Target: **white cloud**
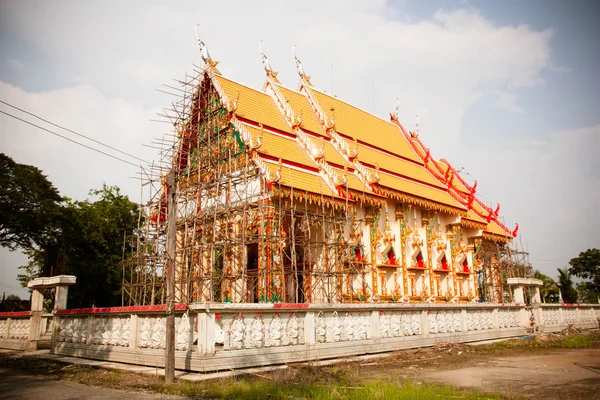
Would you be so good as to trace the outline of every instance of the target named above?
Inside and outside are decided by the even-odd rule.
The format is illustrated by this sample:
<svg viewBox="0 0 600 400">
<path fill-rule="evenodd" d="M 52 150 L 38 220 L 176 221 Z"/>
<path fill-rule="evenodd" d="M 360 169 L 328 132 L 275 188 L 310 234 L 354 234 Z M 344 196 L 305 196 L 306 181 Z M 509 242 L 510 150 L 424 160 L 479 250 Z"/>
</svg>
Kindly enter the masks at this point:
<svg viewBox="0 0 600 400">
<path fill-rule="evenodd" d="M 512 143 L 512 149 L 499 152 L 492 149 L 472 155 L 474 164 L 481 166 L 478 174 L 481 178 L 478 191 L 490 199 L 501 201 L 501 213 L 511 222 L 518 221 L 520 225 L 520 241 L 530 252 L 534 267 L 552 276 L 556 276 L 556 268 L 566 266 L 569 260 L 588 248 L 598 248 L 600 237 L 600 214 L 596 211 L 600 200 L 600 161 L 596 153 L 600 147 L 600 125 L 556 132 L 543 141 L 530 141 L 519 139 Z"/>
</svg>

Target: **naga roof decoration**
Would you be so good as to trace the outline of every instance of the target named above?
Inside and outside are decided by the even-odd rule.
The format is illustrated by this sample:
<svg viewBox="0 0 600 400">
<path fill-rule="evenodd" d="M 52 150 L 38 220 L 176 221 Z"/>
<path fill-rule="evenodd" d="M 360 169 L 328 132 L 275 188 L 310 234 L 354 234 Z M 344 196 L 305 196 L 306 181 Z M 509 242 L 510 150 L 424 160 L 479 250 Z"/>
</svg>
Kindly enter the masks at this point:
<svg viewBox="0 0 600 400">
<path fill-rule="evenodd" d="M 396 113 L 392 113 L 388 121 L 322 92 L 313 87 L 299 59 L 295 56 L 300 82 L 297 91 L 281 85 L 266 55 L 260 50 L 267 79 L 261 92 L 222 76 L 216 68 L 218 62 L 211 59 L 203 42 L 199 41 L 202 58 L 206 66 L 206 72 L 227 110 L 231 121 L 252 153 L 252 158 L 270 184 L 276 184 L 284 195 L 306 198 L 302 191 L 309 193 L 309 199 L 320 203 L 326 196 L 328 205 L 339 206 L 345 202 L 364 201 L 378 205 L 386 197 L 459 216 L 461 226 L 481 230 L 485 239 L 508 243 L 517 234 L 518 226 L 512 231 L 498 220 L 499 208 L 493 209 L 485 205 L 476 195 L 477 181 L 471 187 L 445 159 L 433 159 L 430 151 L 422 142 L 416 132 L 408 132 L 401 124 Z"/>
</svg>

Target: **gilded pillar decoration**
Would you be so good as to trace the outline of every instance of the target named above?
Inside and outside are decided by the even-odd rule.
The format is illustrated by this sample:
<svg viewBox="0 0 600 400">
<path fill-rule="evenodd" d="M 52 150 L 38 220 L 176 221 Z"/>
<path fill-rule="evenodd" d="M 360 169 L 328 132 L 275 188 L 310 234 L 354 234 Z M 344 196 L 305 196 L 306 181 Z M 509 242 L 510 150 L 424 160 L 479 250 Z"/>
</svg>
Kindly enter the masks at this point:
<svg viewBox="0 0 600 400">
<path fill-rule="evenodd" d="M 379 246 L 379 243 L 382 238 L 382 235 L 379 231 L 378 226 L 381 215 L 381 209 L 377 209 L 376 213 L 373 212 L 371 207 L 371 212 L 373 213 L 371 218 L 369 218 L 371 229 L 370 239 L 371 243 L 371 262 L 372 284 L 373 296 L 376 296 L 378 292 L 378 276 L 376 255 L 376 251 Z"/>
<path fill-rule="evenodd" d="M 420 237 L 418 225 L 417 220 L 417 212 L 415 207 L 413 210 L 413 216 L 414 224 L 412 241 L 413 253 L 411 260 L 411 267 L 426 268 L 421 249 L 423 245 L 423 241 Z M 423 268 L 420 274 L 422 278 L 422 286 L 420 296 L 428 297 L 429 295 L 425 277 L 425 272 Z M 413 296 L 414 294 L 414 287 L 413 289 Z"/>
<path fill-rule="evenodd" d="M 423 226 L 426 228 L 426 241 L 428 257 L 428 266 L 429 280 L 430 296 L 433 297 L 438 295 L 437 291 L 434 287 L 434 276 L 433 267 L 434 265 L 432 252 L 434 243 L 437 239 L 437 235 L 434 231 L 434 228 L 436 220 L 439 221 L 439 217 L 437 214 L 431 215 L 429 213 L 423 214 L 422 221 Z"/>
<path fill-rule="evenodd" d="M 411 209 L 410 205 L 406 206 L 402 203 L 398 203 L 396 206 L 396 219 L 399 223 L 400 235 L 400 249 L 401 253 L 402 261 L 401 265 L 403 274 L 403 295 L 405 296 L 409 295 L 408 276 L 408 271 L 406 261 L 406 244 L 412 232 L 411 228 L 408 225 L 408 217 Z"/>
<path fill-rule="evenodd" d="M 401 294 L 400 293 L 400 286 L 398 280 L 398 275 L 397 271 L 394 271 L 393 273 L 394 289 L 392 293 L 392 300 L 395 301 L 399 299 Z"/>
<path fill-rule="evenodd" d="M 474 293 L 476 294 L 476 298 L 479 299 L 479 295 L 477 277 L 476 273 L 480 271 L 483 267 L 483 260 L 481 256 L 481 252 L 482 240 L 481 238 L 475 238 L 473 242 L 474 247 L 473 254 L 473 260 L 474 282 Z"/>
</svg>

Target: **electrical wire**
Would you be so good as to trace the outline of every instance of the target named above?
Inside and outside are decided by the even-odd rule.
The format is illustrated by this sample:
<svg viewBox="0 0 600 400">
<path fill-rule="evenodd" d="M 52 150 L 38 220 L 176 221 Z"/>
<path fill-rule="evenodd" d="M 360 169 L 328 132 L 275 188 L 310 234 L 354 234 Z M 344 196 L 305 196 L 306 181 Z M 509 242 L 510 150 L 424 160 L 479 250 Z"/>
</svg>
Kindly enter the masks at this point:
<svg viewBox="0 0 600 400">
<path fill-rule="evenodd" d="M 64 127 L 41 117 L 33 113 L 20 108 L 4 101 L 0 99 L 0 103 L 4 104 L 12 108 L 34 117 L 38 119 L 51 125 L 89 140 L 108 148 L 117 152 L 135 159 L 144 163 L 148 164 L 150 163 L 146 161 L 133 155 L 101 142 L 97 140 L 87 136 L 79 133 L 75 131 Z"/>
<path fill-rule="evenodd" d="M 8 113 L 0 110 L 0 114 L 1 113 L 15 119 L 27 124 L 35 127 L 71 142 L 79 145 L 86 148 L 97 152 L 117 160 L 135 167 L 141 166 L 118 157 L 105 152 L 101 150 L 97 149 L 74 140 L 50 130 L 18 117 Z"/>
</svg>

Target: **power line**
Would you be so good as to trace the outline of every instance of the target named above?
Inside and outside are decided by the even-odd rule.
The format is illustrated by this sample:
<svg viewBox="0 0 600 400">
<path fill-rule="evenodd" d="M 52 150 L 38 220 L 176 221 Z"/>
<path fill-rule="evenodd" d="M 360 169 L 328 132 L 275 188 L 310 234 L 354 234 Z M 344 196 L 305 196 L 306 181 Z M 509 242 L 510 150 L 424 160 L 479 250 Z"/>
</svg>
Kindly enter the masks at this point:
<svg viewBox="0 0 600 400">
<path fill-rule="evenodd" d="M 117 152 L 135 159 L 144 163 L 148 164 L 150 163 L 146 161 L 126 152 L 120 150 L 114 147 L 101 142 L 97 140 L 87 136 L 79 133 L 75 131 L 64 127 L 41 117 L 35 114 L 15 106 L 11 104 L 4 101 L 0 100 L 0 103 L 4 104 L 10 107 L 20 111 L 36 118 L 51 125 L 59 128 L 89 140 L 106 147 Z"/>
<path fill-rule="evenodd" d="M 135 167 L 139 167 L 140 166 L 113 155 L 84 144 L 52 131 L 48 129 L 35 124 L 13 115 L 0 110 L 0 113 L 4 114 L 10 117 L 47 132 L 64 139 L 89 149 L 97 152 Z"/>
<path fill-rule="evenodd" d="M 0 282 L 0 287 L 8 288 L 13 289 L 26 289 L 28 288 L 14 286 L 1 283 Z"/>
</svg>

